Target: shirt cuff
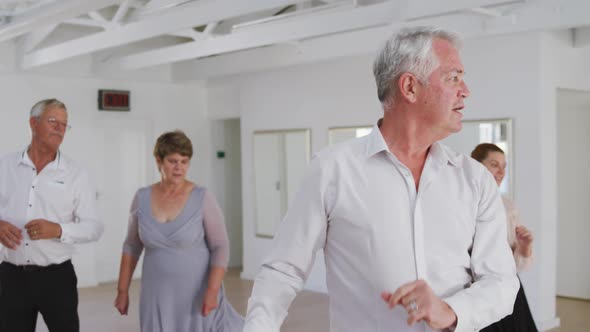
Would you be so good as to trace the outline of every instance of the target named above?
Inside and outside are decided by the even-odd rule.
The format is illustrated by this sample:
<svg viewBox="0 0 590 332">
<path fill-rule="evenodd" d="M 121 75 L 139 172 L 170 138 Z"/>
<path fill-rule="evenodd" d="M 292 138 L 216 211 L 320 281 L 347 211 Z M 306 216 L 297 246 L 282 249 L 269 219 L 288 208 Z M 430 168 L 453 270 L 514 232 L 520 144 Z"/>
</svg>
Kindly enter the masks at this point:
<svg viewBox="0 0 590 332">
<path fill-rule="evenodd" d="M 465 301 L 461 301 L 461 299 L 455 297 L 451 297 L 444 300 L 450 307 L 454 312 L 457 317 L 456 325 L 443 331 L 452 332 L 476 332 L 480 330 L 474 326 L 470 326 L 467 322 L 469 313 L 472 309 L 467 304 Z"/>
<path fill-rule="evenodd" d="M 66 244 L 74 244 L 77 242 L 71 237 L 70 232 L 70 225 L 66 224 L 60 224 L 60 225 L 62 232 L 61 237 L 60 235 L 59 241 Z"/>
</svg>

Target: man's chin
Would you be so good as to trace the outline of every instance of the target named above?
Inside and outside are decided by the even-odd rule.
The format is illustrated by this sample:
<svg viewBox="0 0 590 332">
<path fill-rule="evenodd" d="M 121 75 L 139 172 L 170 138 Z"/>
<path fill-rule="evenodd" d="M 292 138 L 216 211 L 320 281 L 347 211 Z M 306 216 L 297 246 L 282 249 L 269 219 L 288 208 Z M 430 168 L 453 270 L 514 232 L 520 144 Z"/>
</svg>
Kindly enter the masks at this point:
<svg viewBox="0 0 590 332">
<path fill-rule="evenodd" d="M 63 141 L 58 141 L 60 142 L 51 142 L 50 144 L 46 145 L 51 149 L 55 151 L 57 151 L 59 148 L 62 142 Z"/>
</svg>

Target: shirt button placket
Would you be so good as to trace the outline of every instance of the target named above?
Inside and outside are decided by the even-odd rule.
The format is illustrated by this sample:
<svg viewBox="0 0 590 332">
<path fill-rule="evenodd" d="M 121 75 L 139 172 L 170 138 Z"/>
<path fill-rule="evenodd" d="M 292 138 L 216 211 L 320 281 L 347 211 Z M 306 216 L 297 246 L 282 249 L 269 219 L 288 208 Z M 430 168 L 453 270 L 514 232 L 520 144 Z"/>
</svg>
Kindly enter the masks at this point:
<svg viewBox="0 0 590 332">
<path fill-rule="evenodd" d="M 31 186 L 29 191 L 29 195 L 27 213 L 27 220 L 31 220 L 33 218 L 34 214 L 34 209 L 33 205 L 36 203 L 35 198 L 35 192 L 37 185 L 38 176 L 35 174 L 31 182 Z M 25 239 L 25 247 L 23 248 L 25 257 L 29 257 L 28 256 L 27 248 L 28 250 L 30 240 Z M 30 264 L 30 260 L 28 259 L 26 260 L 27 264 Z M 31 169 L 35 172 L 36 170 L 35 168 Z"/>
<path fill-rule="evenodd" d="M 31 187 L 29 191 L 29 199 L 28 204 L 29 210 L 28 217 L 30 217 L 32 212 L 30 208 L 32 208 L 34 203 L 35 203 L 35 189 L 37 185 L 37 176 L 35 176 L 32 181 Z"/>
</svg>

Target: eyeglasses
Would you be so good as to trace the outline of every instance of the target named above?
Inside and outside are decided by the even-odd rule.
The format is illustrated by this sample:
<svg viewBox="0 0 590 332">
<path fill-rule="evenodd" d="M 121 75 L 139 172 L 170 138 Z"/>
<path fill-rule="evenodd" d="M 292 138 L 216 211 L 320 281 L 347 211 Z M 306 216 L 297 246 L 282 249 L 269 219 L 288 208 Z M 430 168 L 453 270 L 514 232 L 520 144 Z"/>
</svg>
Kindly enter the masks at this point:
<svg viewBox="0 0 590 332">
<path fill-rule="evenodd" d="M 71 129 L 71 126 L 69 125 L 65 122 L 58 121 L 56 118 L 52 117 L 48 117 L 46 120 L 48 123 L 54 127 L 60 128 L 64 128 L 66 131 Z"/>
</svg>

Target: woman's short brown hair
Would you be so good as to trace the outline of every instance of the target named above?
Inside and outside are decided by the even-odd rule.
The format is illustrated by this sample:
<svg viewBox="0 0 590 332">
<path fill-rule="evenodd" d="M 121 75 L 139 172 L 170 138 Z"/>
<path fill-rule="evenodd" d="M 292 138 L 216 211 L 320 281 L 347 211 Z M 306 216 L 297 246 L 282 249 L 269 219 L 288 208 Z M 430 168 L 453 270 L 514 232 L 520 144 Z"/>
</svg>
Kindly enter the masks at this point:
<svg viewBox="0 0 590 332">
<path fill-rule="evenodd" d="M 167 156 L 174 153 L 178 153 L 183 156 L 188 156 L 190 160 L 193 154 L 193 149 L 192 144 L 189 138 L 185 135 L 183 131 L 179 130 L 175 130 L 173 131 L 167 132 L 160 135 L 157 140 L 154 149 L 154 157 L 160 160 L 162 160 Z"/>
<path fill-rule="evenodd" d="M 492 152 L 499 152 L 503 154 L 504 154 L 504 151 L 496 145 L 491 143 L 482 143 L 478 145 L 477 145 L 473 151 L 471 153 L 471 157 L 476 160 L 480 162 L 482 162 L 487 158 L 489 153 Z"/>
</svg>

